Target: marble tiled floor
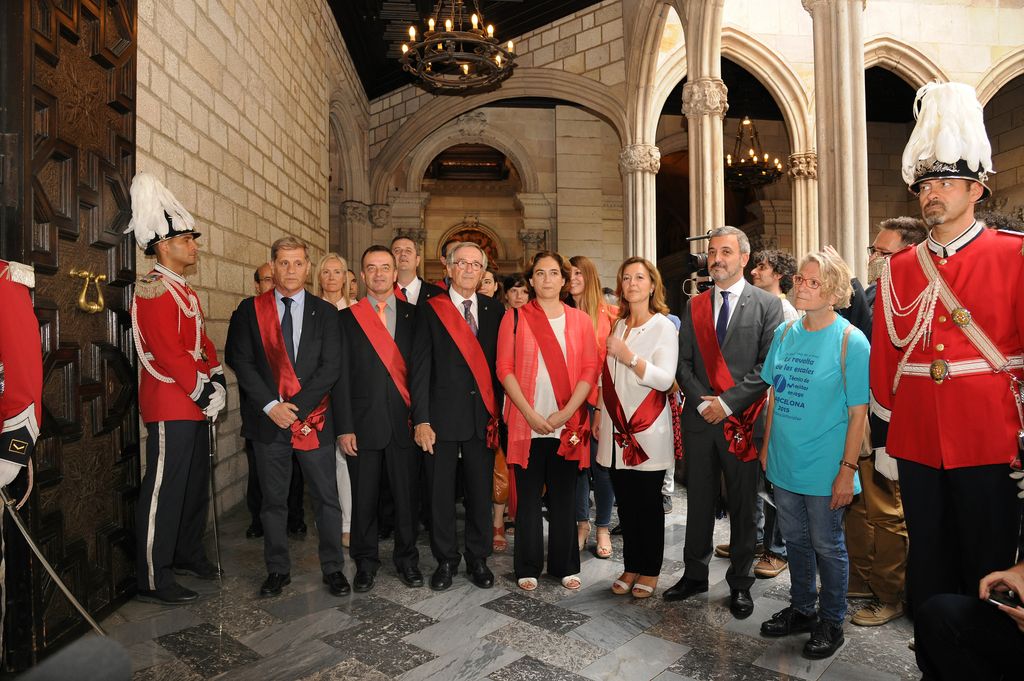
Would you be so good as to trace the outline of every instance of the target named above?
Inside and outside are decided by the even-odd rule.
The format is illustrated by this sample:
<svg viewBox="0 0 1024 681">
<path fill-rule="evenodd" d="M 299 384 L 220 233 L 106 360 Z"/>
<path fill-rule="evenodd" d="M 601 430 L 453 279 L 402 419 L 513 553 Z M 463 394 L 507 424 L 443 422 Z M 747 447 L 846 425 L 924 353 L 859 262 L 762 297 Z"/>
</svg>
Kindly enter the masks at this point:
<svg viewBox="0 0 1024 681">
<path fill-rule="evenodd" d="M 390 541 L 382 544 L 383 567 L 372 592 L 334 599 L 321 584 L 314 529 L 305 541 L 292 541 L 292 583 L 278 598 L 260 599 L 257 592 L 264 575 L 261 541 L 243 538 L 248 519 L 242 510 L 222 520 L 223 559 L 227 575 L 222 586 L 183 577 L 182 582 L 204 594 L 200 603 L 175 609 L 131 601 L 106 619 L 102 625 L 129 650 L 137 680 L 242 679 L 324 681 L 382 681 L 386 679 L 456 681 L 476 679 L 545 681 L 556 680 L 754 681 L 783 679 L 884 680 L 920 678 L 907 646 L 913 631 L 907 619 L 868 629 L 846 624 L 846 645 L 831 659 L 811 663 L 799 655 L 806 635 L 779 640 L 759 638 L 759 624 L 788 601 L 788 572 L 773 580 L 758 580 L 753 589 L 755 613 L 741 622 L 729 615 L 725 559 L 712 559 L 710 593 L 681 603 L 666 603 L 659 595 L 681 575 L 685 516 L 685 491 L 677 491 L 666 531 L 666 560 L 656 596 L 643 601 L 613 595 L 608 587 L 621 570 L 621 539 L 614 538 L 615 555 L 608 561 L 592 556 L 593 535 L 582 564 L 583 589 L 573 594 L 546 576 L 530 595 L 514 586 L 511 550 L 490 560 L 497 582 L 491 590 L 477 589 L 461 573 L 450 590 L 442 593 L 404 587 L 389 564 Z M 421 565 L 427 579 L 434 568 L 426 537 L 420 537 Z M 728 525 L 723 519 L 716 527 L 716 541 L 727 540 Z M 355 566 L 349 561 L 345 570 L 351 581 Z M 851 600 L 851 611 L 862 603 Z"/>
</svg>

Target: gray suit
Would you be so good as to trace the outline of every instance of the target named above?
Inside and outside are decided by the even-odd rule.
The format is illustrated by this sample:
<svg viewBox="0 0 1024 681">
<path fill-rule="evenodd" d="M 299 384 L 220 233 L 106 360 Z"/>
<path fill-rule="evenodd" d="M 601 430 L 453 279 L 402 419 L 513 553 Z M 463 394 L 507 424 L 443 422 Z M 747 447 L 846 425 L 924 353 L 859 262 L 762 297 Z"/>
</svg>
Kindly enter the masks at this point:
<svg viewBox="0 0 1024 681">
<path fill-rule="evenodd" d="M 760 463 L 756 460 L 742 463 L 729 449 L 724 436 L 724 422 L 714 425 L 707 423 L 697 410 L 702 396 L 717 394 L 710 386 L 707 370 L 696 340 L 690 304 L 687 304 L 679 335 L 680 350 L 677 378 L 686 398 L 682 416 L 683 436 L 688 463 L 688 504 L 684 553 L 685 577 L 696 582 L 707 582 L 717 499 L 721 475 L 725 474 L 731 528 L 730 551 L 731 564 L 726 577 L 731 589 L 749 589 L 753 582 L 752 568 L 756 538 L 755 505 Z M 722 346 L 722 353 L 735 383 L 734 387 L 719 395 L 737 417 L 763 394 L 768 386 L 759 376 L 775 330 L 784 320 L 780 299 L 746 282 L 735 305 Z"/>
</svg>

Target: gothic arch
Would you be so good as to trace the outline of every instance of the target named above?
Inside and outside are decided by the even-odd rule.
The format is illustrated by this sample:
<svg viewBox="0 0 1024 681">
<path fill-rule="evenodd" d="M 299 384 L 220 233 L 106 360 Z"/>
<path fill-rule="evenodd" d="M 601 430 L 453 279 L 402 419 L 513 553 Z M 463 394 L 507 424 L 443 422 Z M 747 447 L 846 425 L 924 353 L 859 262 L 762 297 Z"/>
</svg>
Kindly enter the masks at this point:
<svg viewBox="0 0 1024 681">
<path fill-rule="evenodd" d="M 619 96 L 608 86 L 583 76 L 547 68 L 518 68 L 514 76 L 498 90 L 462 98 L 438 97 L 431 100 L 403 123 L 398 132 L 390 138 L 372 164 L 370 189 L 375 202 L 386 202 L 392 178 L 408 154 L 418 147 L 425 138 L 448 122 L 467 112 L 492 102 L 519 97 L 549 97 L 580 106 L 607 121 L 622 143 L 627 137 L 628 126 L 625 108 Z"/>
<path fill-rule="evenodd" d="M 490 263 L 494 263 L 507 259 L 508 253 L 507 246 L 492 228 L 476 221 L 470 222 L 462 221 L 448 228 L 438 241 L 434 258 L 440 260 L 442 247 L 453 241 L 470 242 L 477 244 L 486 254 Z"/>
<path fill-rule="evenodd" d="M 981 79 L 976 88 L 980 102 L 985 105 L 1008 83 L 1016 77 L 1024 73 L 1024 47 L 1021 47 L 1005 56 L 993 65 Z"/>
<path fill-rule="evenodd" d="M 346 104 L 346 95 L 341 92 L 334 92 L 330 100 L 329 109 L 328 149 L 334 148 L 338 156 L 337 160 L 340 176 L 331 180 L 330 194 L 339 186 L 343 188 L 343 199 L 367 201 L 369 197 L 368 175 L 368 147 L 367 132 L 369 125 L 368 118 L 356 111 L 351 103 Z M 335 160 L 331 158 L 331 167 L 335 165 Z"/>
<path fill-rule="evenodd" d="M 943 69 L 921 51 L 903 42 L 889 36 L 880 36 L 865 43 L 864 64 L 865 70 L 875 66 L 880 66 L 898 75 L 915 89 L 933 80 L 948 82 L 949 78 Z"/>
<path fill-rule="evenodd" d="M 512 135 L 485 122 L 467 125 L 462 125 L 459 118 L 449 122 L 425 138 L 409 156 L 405 190 L 411 192 L 419 192 L 424 174 L 428 166 L 438 154 L 450 147 L 458 144 L 473 143 L 485 144 L 502 152 L 514 164 L 522 183 L 522 191 L 528 193 L 541 192 L 539 174 L 527 150 Z"/>
<path fill-rule="evenodd" d="M 628 108 L 630 115 L 630 143 L 653 143 L 658 117 L 667 93 L 660 100 L 648 85 L 657 82 L 659 69 L 658 61 L 661 43 L 669 13 L 673 7 L 671 0 L 646 0 L 637 10 L 637 15 L 633 22 L 633 31 L 629 45 L 637 45 L 635 49 L 631 47 L 627 52 L 628 58 L 627 83 L 634 83 L 638 85 L 628 89 Z M 653 118 L 654 126 L 649 123 Z"/>
</svg>

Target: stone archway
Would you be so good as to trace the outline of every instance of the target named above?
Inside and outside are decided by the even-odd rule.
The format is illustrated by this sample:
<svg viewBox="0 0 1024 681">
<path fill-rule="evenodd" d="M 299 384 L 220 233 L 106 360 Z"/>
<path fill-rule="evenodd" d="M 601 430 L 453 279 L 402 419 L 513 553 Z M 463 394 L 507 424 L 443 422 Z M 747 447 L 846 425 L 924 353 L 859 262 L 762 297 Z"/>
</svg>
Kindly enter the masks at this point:
<svg viewBox="0 0 1024 681">
<path fill-rule="evenodd" d="M 979 82 L 976 88 L 980 102 L 985 105 L 1009 82 L 1019 75 L 1024 74 L 1024 46 L 1006 55 L 992 66 Z"/>
<path fill-rule="evenodd" d="M 919 50 L 905 43 L 888 36 L 880 36 L 865 43 L 864 62 L 865 70 L 875 66 L 880 66 L 898 75 L 916 89 L 933 80 L 948 82 L 950 78 L 941 67 Z"/>
</svg>

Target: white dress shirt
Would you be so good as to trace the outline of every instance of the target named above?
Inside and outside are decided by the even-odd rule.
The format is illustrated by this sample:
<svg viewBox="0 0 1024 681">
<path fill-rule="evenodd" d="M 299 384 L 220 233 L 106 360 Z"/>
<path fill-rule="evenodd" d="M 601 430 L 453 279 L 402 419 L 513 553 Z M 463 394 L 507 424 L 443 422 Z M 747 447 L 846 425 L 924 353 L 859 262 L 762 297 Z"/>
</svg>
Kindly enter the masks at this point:
<svg viewBox="0 0 1024 681">
<path fill-rule="evenodd" d="M 404 289 L 406 298 L 408 303 L 415 305 L 417 304 L 422 286 L 422 281 L 419 277 L 415 277 L 409 284 L 405 285 L 398 283 L 399 290 Z"/>
<path fill-rule="evenodd" d="M 741 277 L 736 283 L 726 289 L 722 289 L 716 284 L 713 289 L 713 318 L 712 322 L 717 325 L 718 316 L 722 305 L 722 290 L 729 291 L 729 310 L 727 328 L 733 318 L 738 307 L 739 299 L 743 291 L 746 284 L 745 278 Z M 722 399 L 718 398 L 718 401 L 725 413 L 727 417 L 732 415 L 732 410 Z M 702 414 L 710 404 L 706 399 L 700 403 L 697 407 L 698 412 Z"/>
</svg>

